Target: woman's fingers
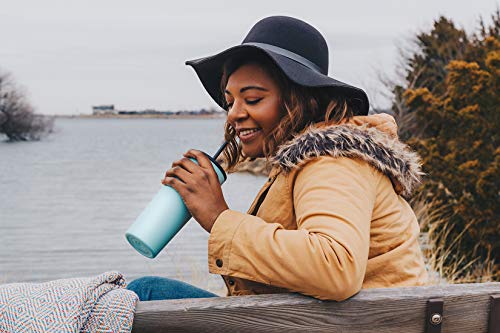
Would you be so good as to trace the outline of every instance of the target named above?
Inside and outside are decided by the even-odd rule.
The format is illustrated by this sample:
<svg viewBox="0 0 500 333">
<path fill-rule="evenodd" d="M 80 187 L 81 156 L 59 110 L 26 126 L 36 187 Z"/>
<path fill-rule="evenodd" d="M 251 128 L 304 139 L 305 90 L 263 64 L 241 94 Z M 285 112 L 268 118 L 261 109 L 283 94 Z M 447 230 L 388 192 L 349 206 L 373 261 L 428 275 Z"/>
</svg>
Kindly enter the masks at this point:
<svg viewBox="0 0 500 333">
<path fill-rule="evenodd" d="M 213 170 L 213 168 L 210 159 L 202 152 L 198 150 L 192 149 L 189 150 L 189 151 L 184 154 L 184 156 L 188 157 L 192 157 L 196 159 L 201 167 L 205 169 Z"/>
<path fill-rule="evenodd" d="M 192 149 L 185 153 L 183 158 L 172 163 L 172 168 L 165 173 L 165 178 L 161 181 L 165 186 L 169 177 L 180 179 L 182 187 L 190 192 L 198 190 L 205 189 L 214 184 L 219 184 L 218 177 L 209 158 L 202 152 L 198 150 Z M 191 160 L 191 158 L 195 159 L 196 161 Z M 181 185 L 177 184 L 175 185 L 179 186 Z"/>
<path fill-rule="evenodd" d="M 190 172 L 180 166 L 174 166 L 174 167 L 166 171 L 165 176 L 165 178 L 170 177 L 178 178 L 178 179 L 184 183 L 186 183 L 192 175 Z"/>
<path fill-rule="evenodd" d="M 178 179 L 173 177 L 166 177 L 162 180 L 162 184 L 168 186 L 172 187 L 175 190 L 182 196 L 182 194 L 184 191 L 182 185 L 184 185 L 184 183 Z"/>
<path fill-rule="evenodd" d="M 191 149 L 183 156 L 191 157 L 195 158 L 198 162 L 203 171 L 203 175 L 209 182 L 210 183 L 214 183 L 219 184 L 218 176 L 214 169 L 214 168 L 211 161 L 207 156 L 206 154 L 198 150 Z"/>
<path fill-rule="evenodd" d="M 172 163 L 172 167 L 181 167 L 186 170 L 190 172 L 190 173 L 194 173 L 201 167 L 197 165 L 197 164 L 187 157 L 184 157 Z"/>
</svg>

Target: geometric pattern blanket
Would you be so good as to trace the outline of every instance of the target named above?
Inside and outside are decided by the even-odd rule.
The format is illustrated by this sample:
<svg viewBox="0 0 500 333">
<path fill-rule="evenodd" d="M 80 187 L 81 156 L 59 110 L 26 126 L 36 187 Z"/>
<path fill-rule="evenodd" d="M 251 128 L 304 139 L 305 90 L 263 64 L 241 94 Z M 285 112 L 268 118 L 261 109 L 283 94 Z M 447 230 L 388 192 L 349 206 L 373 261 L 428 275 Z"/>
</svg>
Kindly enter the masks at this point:
<svg viewBox="0 0 500 333">
<path fill-rule="evenodd" d="M 126 284 L 122 275 L 117 272 L 107 272 L 91 278 L 76 278 L 56 280 L 43 283 L 16 283 L 0 285 L 0 333 L 51 332 L 121 332 L 131 333 L 135 309 L 138 299 L 137 295 L 133 292 L 125 289 Z"/>
</svg>

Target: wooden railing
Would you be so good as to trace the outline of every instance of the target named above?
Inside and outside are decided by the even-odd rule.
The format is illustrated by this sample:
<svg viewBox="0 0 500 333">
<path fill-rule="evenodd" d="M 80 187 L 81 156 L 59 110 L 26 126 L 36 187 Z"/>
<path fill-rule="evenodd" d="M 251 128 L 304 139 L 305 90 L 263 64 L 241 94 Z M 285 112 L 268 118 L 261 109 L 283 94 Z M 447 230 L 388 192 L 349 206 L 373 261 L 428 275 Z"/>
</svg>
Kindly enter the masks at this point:
<svg viewBox="0 0 500 333">
<path fill-rule="evenodd" d="M 140 302 L 136 310 L 133 332 L 279 332 L 406 332 L 443 332 L 500 333 L 500 283 L 472 284 L 398 288 L 371 289 L 363 290 L 349 299 L 341 302 L 323 301 L 297 294 L 279 294 L 248 296 Z"/>
</svg>

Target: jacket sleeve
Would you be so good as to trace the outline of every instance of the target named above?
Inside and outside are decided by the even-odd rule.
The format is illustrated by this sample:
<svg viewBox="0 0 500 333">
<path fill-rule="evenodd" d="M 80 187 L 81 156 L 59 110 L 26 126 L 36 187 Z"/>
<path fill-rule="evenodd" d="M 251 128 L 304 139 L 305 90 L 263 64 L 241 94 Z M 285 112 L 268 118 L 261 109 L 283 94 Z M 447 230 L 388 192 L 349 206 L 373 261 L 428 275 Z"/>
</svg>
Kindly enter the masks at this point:
<svg viewBox="0 0 500 333">
<path fill-rule="evenodd" d="M 255 216 L 228 209 L 219 215 L 212 229 L 208 244 L 209 258 L 209 269 L 211 273 L 238 277 L 284 288 L 320 299 L 343 300 L 355 294 L 361 289 L 368 258 L 371 217 L 376 195 L 377 178 L 374 169 L 365 162 L 358 159 L 321 157 L 304 165 L 297 173 L 291 184 L 291 188 L 298 230 L 286 230 L 280 224 L 267 221 Z"/>
</svg>

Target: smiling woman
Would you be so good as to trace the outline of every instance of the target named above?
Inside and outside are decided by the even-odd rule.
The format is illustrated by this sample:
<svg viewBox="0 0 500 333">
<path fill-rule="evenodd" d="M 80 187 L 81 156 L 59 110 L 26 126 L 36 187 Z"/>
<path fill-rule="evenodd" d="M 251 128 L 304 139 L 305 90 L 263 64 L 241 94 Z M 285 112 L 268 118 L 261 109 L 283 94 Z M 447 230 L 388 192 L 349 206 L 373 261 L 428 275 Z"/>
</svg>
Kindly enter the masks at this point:
<svg viewBox="0 0 500 333">
<path fill-rule="evenodd" d="M 276 82 L 268 73 L 264 68 L 255 63 L 251 63 L 242 66 L 229 76 L 225 90 L 226 96 L 228 114 L 227 121 L 235 130 L 243 146 L 243 152 L 245 156 L 254 157 L 262 157 L 262 149 L 265 139 L 275 128 L 278 124 L 282 115 L 282 111 L 280 105 L 280 90 Z"/>
<path fill-rule="evenodd" d="M 247 158 L 266 157 L 272 166 L 269 177 L 246 213 L 231 210 L 226 203 L 215 172 L 206 156 L 199 151 L 190 150 L 167 171 L 163 183 L 177 190 L 194 218 L 210 235 L 208 243 L 209 272 L 222 275 L 230 295 L 241 295 L 295 292 L 327 300 L 343 300 L 366 288 L 421 285 L 427 283 L 427 275 L 418 242 L 419 226 L 414 213 L 406 200 L 419 180 L 420 173 L 418 156 L 397 140 L 395 119 L 387 115 L 368 116 L 368 100 L 364 91 L 328 76 L 328 49 L 322 34 L 307 23 L 290 17 L 274 16 L 262 20 L 253 27 L 242 44 L 213 56 L 186 62 L 193 66 L 207 91 L 227 113 L 224 137 L 229 143 L 223 152 L 228 172 Z M 215 295 L 174 280 L 156 277 L 145 277 L 132 282 L 129 286 L 143 300 L 195 297 L 211 297 Z M 188 157 L 197 158 L 199 165 L 194 163 Z"/>
<path fill-rule="evenodd" d="M 272 157 L 280 143 L 284 142 L 290 139 L 308 125 L 324 121 L 339 123 L 344 119 L 351 118 L 356 110 L 354 105 L 348 105 L 348 100 L 333 89 L 326 87 L 322 89 L 317 89 L 300 86 L 290 81 L 285 75 L 266 55 L 254 50 L 249 51 L 228 59 L 223 66 L 221 82 L 221 89 L 225 95 L 224 107 L 227 112 L 226 132 L 225 139 L 232 143 L 225 152 L 226 159 L 229 171 L 233 171 L 235 166 L 242 162 L 240 158 Z M 237 153 L 236 136 L 240 139 L 241 149 L 241 157 Z M 234 96 L 231 92 L 232 86 L 238 95 Z M 242 100 L 235 106 L 236 97 Z M 253 130 L 251 132 L 241 133 L 242 130 Z M 256 126 L 249 126 L 254 121 Z"/>
</svg>

